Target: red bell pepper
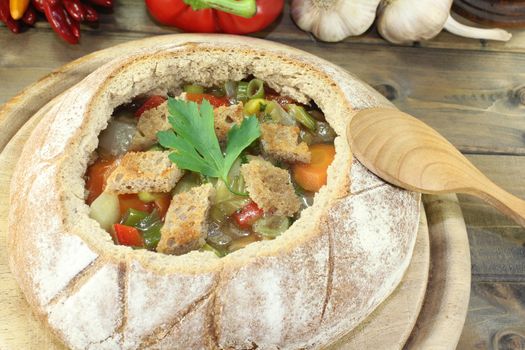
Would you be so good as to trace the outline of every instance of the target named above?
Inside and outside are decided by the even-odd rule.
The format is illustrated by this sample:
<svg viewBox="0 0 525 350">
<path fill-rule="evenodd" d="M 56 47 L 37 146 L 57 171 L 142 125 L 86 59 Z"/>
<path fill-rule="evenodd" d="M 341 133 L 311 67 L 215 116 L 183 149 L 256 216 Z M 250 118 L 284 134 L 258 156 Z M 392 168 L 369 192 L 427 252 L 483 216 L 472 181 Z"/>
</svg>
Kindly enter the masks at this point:
<svg viewBox="0 0 525 350">
<path fill-rule="evenodd" d="M 192 101 L 201 104 L 204 98 L 205 99 L 215 108 L 222 106 L 226 106 L 230 104 L 228 98 L 226 97 L 217 97 L 213 95 L 209 94 L 199 93 L 186 93 L 186 98 L 188 101 Z"/>
<path fill-rule="evenodd" d="M 117 241 L 118 244 L 123 245 L 135 247 L 143 247 L 144 245 L 143 239 L 138 229 L 134 227 L 118 224 L 114 224 L 113 228 L 114 230 Z"/>
<path fill-rule="evenodd" d="M 138 118 L 146 111 L 150 109 L 158 107 L 161 104 L 165 101 L 166 101 L 166 98 L 162 96 L 158 95 L 155 95 L 150 97 L 143 103 L 139 109 L 135 111 L 134 115 Z"/>
<path fill-rule="evenodd" d="M 246 34 L 262 30 L 273 22 L 279 15 L 282 11 L 284 4 L 284 0 L 146 0 L 146 4 L 152 16 L 158 21 L 163 24 L 177 27 L 185 31 L 209 33 L 220 32 L 232 34 Z"/>
<path fill-rule="evenodd" d="M 250 229 L 253 224 L 264 215 L 264 211 L 258 207 L 256 203 L 252 201 L 240 210 L 231 215 L 232 217 L 241 229 Z"/>
</svg>

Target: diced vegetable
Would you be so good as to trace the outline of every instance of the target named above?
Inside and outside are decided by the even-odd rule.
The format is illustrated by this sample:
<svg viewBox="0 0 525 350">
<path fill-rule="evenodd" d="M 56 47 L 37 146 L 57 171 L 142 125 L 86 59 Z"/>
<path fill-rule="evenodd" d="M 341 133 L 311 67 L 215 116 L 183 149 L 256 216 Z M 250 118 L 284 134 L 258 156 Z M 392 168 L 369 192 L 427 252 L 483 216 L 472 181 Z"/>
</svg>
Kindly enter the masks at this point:
<svg viewBox="0 0 525 350">
<path fill-rule="evenodd" d="M 263 216 L 264 212 L 263 210 L 259 208 L 255 202 L 251 201 L 251 202 L 241 209 L 233 214 L 232 217 L 240 228 L 244 229 L 248 229 L 259 219 Z"/>
<path fill-rule="evenodd" d="M 100 149 L 103 153 L 112 155 L 113 156 L 118 156 L 127 152 L 130 148 L 133 137 L 136 132 L 136 124 L 126 118 L 119 118 L 117 119 L 112 119 L 105 130 L 102 131 L 99 138 L 99 145 Z"/>
<path fill-rule="evenodd" d="M 155 205 L 152 203 L 146 203 L 140 200 L 137 194 L 120 194 L 118 196 L 121 216 L 125 215 L 130 208 L 137 210 L 146 212 L 150 213 L 154 209 Z"/>
<path fill-rule="evenodd" d="M 114 224 L 113 227 L 117 240 L 117 244 L 124 245 L 134 247 L 143 247 L 144 243 L 140 233 L 137 228 L 120 224 Z"/>
<path fill-rule="evenodd" d="M 275 215 L 271 215 L 258 219 L 253 225 L 253 231 L 262 236 L 272 238 L 276 237 L 280 235 L 290 227 L 290 221 L 288 217 Z"/>
<path fill-rule="evenodd" d="M 193 172 L 187 172 L 179 181 L 176 185 L 172 192 L 173 195 L 189 191 L 191 188 L 199 186 L 202 184 L 202 178 L 200 174 Z"/>
<path fill-rule="evenodd" d="M 156 194 L 157 198 L 154 201 L 155 206 L 161 219 L 164 219 L 171 203 L 172 198 L 171 194 L 167 193 L 158 193 Z"/>
<path fill-rule="evenodd" d="M 281 105 L 274 101 L 270 101 L 265 108 L 264 121 L 268 121 L 270 122 L 277 123 L 285 125 L 296 125 L 296 120 L 290 114 L 285 111 Z"/>
<path fill-rule="evenodd" d="M 311 160 L 309 164 L 303 163 L 295 163 L 292 167 L 293 176 L 298 185 L 308 191 L 316 192 L 327 183 L 327 170 L 331 163 L 332 163 L 335 156 L 335 149 L 333 145 L 327 144 L 314 144 L 309 149 L 311 153 Z"/>
<path fill-rule="evenodd" d="M 211 217 L 217 222 L 221 222 L 238 210 L 242 208 L 247 205 L 250 201 L 249 197 L 237 195 L 231 191 L 223 181 L 218 181 L 216 185 L 216 191 L 212 206 L 210 212 Z"/>
<path fill-rule="evenodd" d="M 121 224 L 128 226 L 136 227 L 139 223 L 141 221 L 145 219 L 149 214 L 148 212 L 141 211 L 131 208 L 129 208 L 124 216 L 122 217 Z"/>
<path fill-rule="evenodd" d="M 300 123 L 312 132 L 315 132 L 317 125 L 316 120 L 309 114 L 306 111 L 302 106 L 299 106 L 294 104 L 290 104 L 287 106 L 289 114 L 293 117 Z"/>
<path fill-rule="evenodd" d="M 215 108 L 222 106 L 226 106 L 230 104 L 228 98 L 224 97 L 217 97 L 213 95 L 209 94 L 201 93 L 187 93 L 186 96 L 186 100 L 195 102 L 201 104 L 204 99 L 205 99 Z"/>
<path fill-rule="evenodd" d="M 91 203 L 89 215 L 92 219 L 96 220 L 103 229 L 109 232 L 113 224 L 117 223 L 120 217 L 119 202 L 118 197 L 116 194 L 108 192 L 104 192 L 100 195 Z"/>
<path fill-rule="evenodd" d="M 248 94 L 248 83 L 246 82 L 242 82 L 242 81 L 237 84 L 236 100 L 244 102 L 247 101 L 249 99 Z"/>
<path fill-rule="evenodd" d="M 265 98 L 264 83 L 262 80 L 258 79 L 253 79 L 248 83 L 247 90 L 247 94 L 249 99 L 252 99 Z"/>
<path fill-rule="evenodd" d="M 204 93 L 204 87 L 202 86 L 191 84 L 187 85 L 185 85 L 183 89 L 185 93 L 202 94 Z"/>
<path fill-rule="evenodd" d="M 157 200 L 157 195 L 154 193 L 141 191 L 141 192 L 138 193 L 138 198 L 142 201 L 146 203 L 149 203 L 155 201 L 156 198 Z"/>
<path fill-rule="evenodd" d="M 244 106 L 244 115 L 255 115 L 264 110 L 268 102 L 265 99 L 261 98 L 255 98 L 257 99 L 252 99 L 247 102 Z"/>
<path fill-rule="evenodd" d="M 160 105 L 166 101 L 166 98 L 162 96 L 158 95 L 154 95 L 154 96 L 149 97 L 138 110 L 134 113 L 135 117 L 139 118 L 144 112 L 150 109 L 158 107 Z"/>
<path fill-rule="evenodd" d="M 160 231 L 163 225 L 162 221 L 157 210 L 154 210 L 152 213 L 138 223 L 137 228 L 141 231 L 144 242 L 144 246 L 149 250 L 155 250 L 160 240 L 161 235 Z"/>
<path fill-rule="evenodd" d="M 113 171 L 117 164 L 115 158 L 109 157 L 107 158 L 100 158 L 88 168 L 87 173 L 86 183 L 86 187 L 88 191 L 88 196 L 86 201 L 89 206 L 103 191 L 106 184 L 106 181 L 112 170 Z"/>
<path fill-rule="evenodd" d="M 203 251 L 209 251 L 214 253 L 219 257 L 223 257 L 227 255 L 229 253 L 226 251 L 221 251 L 217 249 L 206 243 L 201 249 Z"/>
<path fill-rule="evenodd" d="M 230 100 L 232 102 L 236 103 L 237 93 L 237 82 L 229 80 L 225 83 L 224 87 L 226 95 Z"/>
<path fill-rule="evenodd" d="M 206 93 L 218 97 L 226 97 L 226 93 L 224 88 L 216 86 L 212 86 L 212 87 L 206 89 Z"/>
<path fill-rule="evenodd" d="M 209 232 L 206 240 L 208 244 L 212 245 L 215 248 L 221 250 L 226 250 L 229 245 L 232 241 L 231 237 L 223 233 L 222 233 L 220 229 L 213 232 Z"/>
</svg>

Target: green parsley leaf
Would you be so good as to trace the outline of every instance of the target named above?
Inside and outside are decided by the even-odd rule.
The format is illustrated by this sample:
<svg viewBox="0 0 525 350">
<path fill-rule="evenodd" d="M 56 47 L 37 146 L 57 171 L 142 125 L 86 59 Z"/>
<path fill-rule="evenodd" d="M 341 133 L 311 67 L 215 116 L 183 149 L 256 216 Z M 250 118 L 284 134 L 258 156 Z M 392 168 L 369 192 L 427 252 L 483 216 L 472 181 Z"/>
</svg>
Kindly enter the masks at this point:
<svg viewBox="0 0 525 350">
<path fill-rule="evenodd" d="M 180 168 L 200 173 L 206 176 L 219 178 L 228 184 L 228 173 L 233 164 L 242 151 L 261 135 L 258 121 L 255 116 L 246 117 L 240 125 L 234 125 L 229 132 L 225 155 L 223 155 L 214 129 L 214 120 L 213 109 L 210 103 L 204 99 L 200 107 L 194 102 L 168 98 L 169 121 L 172 126 L 171 130 L 157 132 L 158 142 L 164 147 L 175 151 L 169 155 L 170 160 Z"/>
</svg>

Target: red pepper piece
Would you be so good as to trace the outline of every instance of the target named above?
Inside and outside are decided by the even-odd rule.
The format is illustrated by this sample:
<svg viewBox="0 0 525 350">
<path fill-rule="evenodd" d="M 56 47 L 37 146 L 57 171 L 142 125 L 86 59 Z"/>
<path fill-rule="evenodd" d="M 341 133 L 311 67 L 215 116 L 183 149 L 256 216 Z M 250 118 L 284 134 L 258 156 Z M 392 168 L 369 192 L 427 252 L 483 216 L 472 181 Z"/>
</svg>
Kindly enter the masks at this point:
<svg viewBox="0 0 525 350">
<path fill-rule="evenodd" d="M 22 17 L 22 21 L 26 24 L 30 26 L 32 26 L 36 21 L 36 17 L 37 19 L 36 13 L 33 7 L 31 6 L 30 5 Z"/>
<path fill-rule="evenodd" d="M 154 18 L 161 23 L 179 28 L 189 32 L 222 32 L 234 34 L 245 34 L 255 32 L 263 29 L 273 22 L 279 15 L 282 11 L 284 6 L 284 0 L 146 0 L 146 4 L 149 11 Z"/>
<path fill-rule="evenodd" d="M 32 0 L 32 3 L 36 10 L 43 13 L 45 12 L 44 7 L 44 0 Z"/>
<path fill-rule="evenodd" d="M 144 245 L 143 239 L 140 233 L 137 228 L 120 224 L 114 224 L 113 228 L 117 239 L 117 243 L 121 245 L 136 247 L 143 247 Z"/>
<path fill-rule="evenodd" d="M 89 0 L 92 4 L 104 7 L 112 7 L 113 3 L 113 1 L 111 0 Z"/>
<path fill-rule="evenodd" d="M 135 111 L 134 115 L 138 118 L 146 111 L 150 109 L 155 108 L 164 102 L 167 99 L 164 97 L 159 95 L 156 95 L 149 97 L 142 105 L 139 109 Z"/>
<path fill-rule="evenodd" d="M 85 18 L 87 22 L 94 22 L 98 21 L 99 17 L 98 13 L 97 12 L 93 7 L 89 5 L 84 3 L 83 5 L 85 10 Z"/>
<path fill-rule="evenodd" d="M 119 200 L 120 213 L 122 217 L 130 208 L 145 212 L 151 213 L 155 207 L 155 205 L 153 202 L 149 203 L 144 202 L 139 199 L 137 194 L 122 194 L 118 195 Z"/>
<path fill-rule="evenodd" d="M 75 35 L 77 32 L 73 26 L 69 16 L 61 4 L 53 0 L 44 0 L 43 4 L 44 8 L 44 12 L 48 21 L 55 32 L 66 41 L 71 44 L 77 44 L 79 39 L 79 35 Z"/>
<path fill-rule="evenodd" d="M 12 18 L 10 13 L 9 0 L 0 0 L 0 21 L 4 23 L 7 27 L 10 30 L 14 33 L 18 33 L 20 32 L 20 28 L 19 23 Z"/>
<path fill-rule="evenodd" d="M 232 213 L 232 217 L 241 229 L 250 229 L 254 222 L 263 216 L 264 211 L 258 207 L 256 203 L 252 201 L 244 207 L 239 211 L 233 214 Z"/>
<path fill-rule="evenodd" d="M 83 4 L 78 0 L 63 0 L 63 3 L 66 10 L 73 20 L 77 21 L 78 22 L 83 22 L 85 19 L 86 15 L 86 11 Z"/>
<path fill-rule="evenodd" d="M 196 102 L 200 104 L 205 99 L 215 108 L 222 106 L 226 106 L 230 104 L 228 98 L 226 97 L 217 97 L 213 95 L 209 94 L 191 93 L 186 93 L 186 100 Z"/>
<path fill-rule="evenodd" d="M 71 30 L 71 31 L 76 38 L 80 38 L 80 22 L 76 21 L 72 19 L 68 16 L 68 22 L 70 26 Z"/>
</svg>

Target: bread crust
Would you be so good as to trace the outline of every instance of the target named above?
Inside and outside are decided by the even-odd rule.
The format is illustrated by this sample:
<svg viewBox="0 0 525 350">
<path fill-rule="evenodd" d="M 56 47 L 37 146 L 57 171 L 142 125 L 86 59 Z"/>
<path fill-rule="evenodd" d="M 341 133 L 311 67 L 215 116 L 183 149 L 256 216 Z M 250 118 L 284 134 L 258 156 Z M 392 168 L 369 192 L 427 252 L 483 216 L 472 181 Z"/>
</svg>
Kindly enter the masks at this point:
<svg viewBox="0 0 525 350">
<path fill-rule="evenodd" d="M 358 324 L 393 291 L 401 279 L 412 255 L 419 218 L 419 195 L 387 185 L 368 172 L 352 158 L 345 136 L 347 123 L 358 109 L 390 105 L 383 97 L 339 67 L 299 50 L 257 39 L 222 36 L 175 35 L 161 38 L 162 46 L 146 45 L 138 54 L 120 58 L 101 67 L 58 99 L 35 130 L 24 148 L 13 177 L 10 196 L 8 251 L 10 267 L 33 310 L 65 344 L 74 349 L 190 348 L 195 349 L 318 349 L 336 340 Z M 335 141 L 336 157 L 328 173 L 328 184 L 316 195 L 314 205 L 306 210 L 286 233 L 274 240 L 254 243 L 221 259 L 209 252 L 193 252 L 180 256 L 171 256 L 114 245 L 107 233 L 88 217 L 88 208 L 84 201 L 84 175 L 90 155 L 97 147 L 99 133 L 105 127 L 113 109 L 137 95 L 159 87 L 173 89 L 188 81 L 208 85 L 228 79 L 238 80 L 249 74 L 265 80 L 275 89 L 301 102 L 314 99 L 338 135 Z"/>
</svg>

